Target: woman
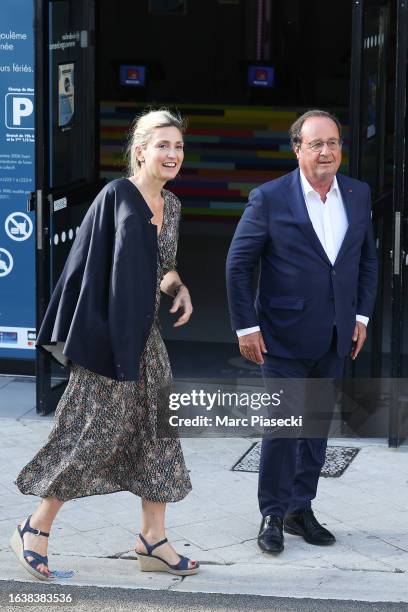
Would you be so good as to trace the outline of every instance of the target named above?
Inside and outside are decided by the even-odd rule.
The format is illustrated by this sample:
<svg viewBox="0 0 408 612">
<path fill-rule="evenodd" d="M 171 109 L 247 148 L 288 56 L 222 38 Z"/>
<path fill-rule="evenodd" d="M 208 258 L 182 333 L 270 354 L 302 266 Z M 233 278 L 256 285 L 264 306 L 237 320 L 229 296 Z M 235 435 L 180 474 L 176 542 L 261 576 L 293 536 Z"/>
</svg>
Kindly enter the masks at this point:
<svg viewBox="0 0 408 612">
<path fill-rule="evenodd" d="M 166 110 L 145 113 L 134 123 L 128 148 L 129 168 L 128 177 L 112 181 L 98 195 L 86 215 L 54 292 L 36 343 L 49 351 L 62 363 L 71 363 L 70 380 L 56 410 L 54 426 L 46 444 L 19 474 L 16 483 L 22 493 L 44 498 L 33 514 L 16 529 L 11 541 L 12 548 L 25 569 L 38 578 L 47 581 L 51 576 L 46 555 L 48 535 L 54 519 L 65 500 L 126 490 L 142 497 L 141 531 L 135 546 L 141 571 L 164 571 L 180 575 L 195 574 L 200 564 L 177 554 L 165 537 L 165 504 L 185 498 L 191 487 L 179 440 L 163 437 L 159 416 L 166 407 L 171 379 L 170 365 L 157 321 L 161 291 L 175 298 L 170 312 L 184 311 L 174 326 L 187 324 L 192 312 L 190 295 L 175 269 L 180 209 L 180 201 L 162 186 L 178 174 L 183 160 L 183 121 Z"/>
</svg>

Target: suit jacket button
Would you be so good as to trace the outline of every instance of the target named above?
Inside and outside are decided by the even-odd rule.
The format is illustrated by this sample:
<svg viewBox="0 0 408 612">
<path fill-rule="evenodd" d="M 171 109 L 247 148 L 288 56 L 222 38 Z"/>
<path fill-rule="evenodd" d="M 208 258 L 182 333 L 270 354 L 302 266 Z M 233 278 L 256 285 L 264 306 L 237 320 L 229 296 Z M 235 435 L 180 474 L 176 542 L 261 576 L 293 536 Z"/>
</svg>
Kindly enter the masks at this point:
<svg viewBox="0 0 408 612">
<path fill-rule="evenodd" d="M 331 275 L 334 276 L 336 275 L 336 271 L 334 269 L 331 271 Z"/>
</svg>

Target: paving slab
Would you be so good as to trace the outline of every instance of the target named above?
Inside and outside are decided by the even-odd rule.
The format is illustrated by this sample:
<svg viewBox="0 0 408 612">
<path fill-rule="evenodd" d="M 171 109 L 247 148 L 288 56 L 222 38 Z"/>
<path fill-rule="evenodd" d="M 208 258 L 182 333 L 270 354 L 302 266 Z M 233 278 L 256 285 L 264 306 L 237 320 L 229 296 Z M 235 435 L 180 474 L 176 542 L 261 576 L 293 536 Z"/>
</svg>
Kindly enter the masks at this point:
<svg viewBox="0 0 408 612">
<path fill-rule="evenodd" d="M 163 573 L 151 573 L 138 571 L 136 560 L 98 558 L 95 563 L 94 557 L 76 556 L 61 556 L 56 557 L 55 568 L 62 571 L 67 571 L 75 568 L 75 574 L 73 578 L 67 579 L 54 579 L 51 584 L 59 584 L 85 586 L 89 585 L 105 587 L 115 587 L 163 590 L 171 589 L 177 581 L 181 581 L 182 578 Z M 25 571 L 21 572 L 18 566 L 14 561 L 14 556 L 10 553 L 2 554 L 0 556 L 0 574 L 3 580 L 12 580 L 39 583 L 36 579 L 30 577 Z M 42 583 L 46 588 L 48 584 Z"/>
<path fill-rule="evenodd" d="M 14 380 L 1 387 L 0 400 L 0 417 L 4 416 L 18 418 L 29 411 L 35 408 L 35 386 L 29 382 L 23 381 L 18 381 Z"/>
<path fill-rule="evenodd" d="M 14 376 L 0 375 L 0 389 L 4 387 L 10 383 L 10 382 L 14 381 L 15 377 Z"/>
<path fill-rule="evenodd" d="M 171 588 L 176 591 L 193 592 L 226 593 L 272 596 L 287 596 L 299 598 L 361 600 L 375 602 L 408 602 L 408 597 L 406 575 L 399 573 L 388 573 L 372 571 L 367 572 L 357 570 L 352 572 L 339 569 L 313 569 L 284 566 L 273 568 L 257 564 L 255 572 L 252 564 L 237 564 L 228 566 L 210 566 L 190 580 L 185 580 Z"/>
</svg>

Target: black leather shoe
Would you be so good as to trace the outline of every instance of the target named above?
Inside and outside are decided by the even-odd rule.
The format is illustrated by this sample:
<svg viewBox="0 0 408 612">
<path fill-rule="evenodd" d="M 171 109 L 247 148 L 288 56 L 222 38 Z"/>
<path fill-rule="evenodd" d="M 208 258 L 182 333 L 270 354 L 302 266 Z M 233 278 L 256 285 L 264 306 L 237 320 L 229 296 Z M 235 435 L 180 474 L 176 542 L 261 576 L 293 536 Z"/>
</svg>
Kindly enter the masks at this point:
<svg viewBox="0 0 408 612">
<path fill-rule="evenodd" d="M 317 520 L 312 510 L 307 510 L 301 513 L 291 514 L 286 514 L 284 518 L 284 531 L 289 534 L 302 536 L 306 542 L 315 545 L 327 545 L 335 543 L 335 536 L 322 526 Z"/>
<path fill-rule="evenodd" d="M 283 521 L 281 517 L 273 515 L 270 515 L 263 518 L 258 537 L 258 546 L 264 551 L 270 553 L 279 553 L 283 551 L 284 547 L 283 525 Z"/>
</svg>

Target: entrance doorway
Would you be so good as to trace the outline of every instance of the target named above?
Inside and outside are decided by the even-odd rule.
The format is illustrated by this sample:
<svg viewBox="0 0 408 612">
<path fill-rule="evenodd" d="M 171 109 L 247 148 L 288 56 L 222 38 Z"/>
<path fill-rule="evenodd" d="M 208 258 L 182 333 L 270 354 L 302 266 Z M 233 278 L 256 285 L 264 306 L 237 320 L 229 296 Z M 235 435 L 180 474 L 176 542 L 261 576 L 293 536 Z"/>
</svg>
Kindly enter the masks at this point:
<svg viewBox="0 0 408 612">
<path fill-rule="evenodd" d="M 350 126 L 351 130 L 350 172 L 354 176 L 369 183 L 373 198 L 373 221 L 379 261 L 379 289 L 375 313 L 370 324 L 370 333 L 362 354 L 353 367 L 353 376 L 387 379 L 387 401 L 389 412 L 389 444 L 397 447 L 407 433 L 407 393 L 402 387 L 402 381 L 407 375 L 407 280 L 408 250 L 406 184 L 407 127 L 406 110 L 407 85 L 406 76 L 408 17 L 406 2 L 398 0 L 364 0 L 353 3 L 353 46 L 352 53 Z M 383 387 L 385 383 L 378 383 L 383 389 L 378 388 L 375 397 L 382 402 L 384 398 Z"/>
<path fill-rule="evenodd" d="M 161 15 L 159 4 L 100 1 L 36 0 L 37 78 L 37 275 L 38 283 L 37 322 L 39 327 L 53 287 L 69 252 L 70 240 L 99 186 L 98 139 L 102 133 L 102 171 L 107 179 L 123 173 L 121 163 L 125 134 L 131 116 L 150 105 L 168 104 L 191 116 L 191 131 L 186 149 L 186 173 L 178 185 L 185 210 L 181 233 L 180 266 L 197 304 L 194 325 L 177 335 L 185 344 L 193 337 L 197 345 L 204 346 L 202 335 L 229 347 L 231 368 L 242 367 L 226 315 L 224 261 L 230 239 L 250 188 L 291 169 L 294 161 L 287 142 L 287 127 L 297 113 L 317 105 L 333 111 L 350 127 L 350 174 L 370 183 L 373 195 L 373 214 L 380 264 L 380 291 L 366 348 L 354 367 L 355 377 L 403 378 L 408 367 L 408 332 L 406 322 L 407 243 L 405 199 L 406 107 L 406 84 L 405 79 L 407 10 L 402 0 L 373 0 L 336 2 L 329 13 L 323 0 L 311 4 L 296 0 L 287 1 L 182 3 L 186 10 Z M 37 406 L 42 414 L 54 409 L 67 373 L 51 363 L 47 355 L 38 355 Z M 404 393 L 396 403 L 390 402 L 390 444 L 398 445 L 403 436 Z M 266 91 L 252 89 L 248 68 L 261 70 L 267 80 L 274 75 L 273 86 Z M 70 117 L 69 101 L 72 91 L 58 91 L 64 84 L 63 76 L 74 79 L 74 115 Z M 324 44 L 329 49 L 318 73 L 310 60 Z M 350 117 L 347 108 L 350 49 L 352 66 Z M 170 335 L 171 321 L 163 322 L 172 343 L 181 342 Z M 210 363 L 209 350 L 193 348 Z M 97 48 L 98 30 L 106 44 Z M 216 291 L 217 300 L 212 299 L 207 286 Z"/>
</svg>

